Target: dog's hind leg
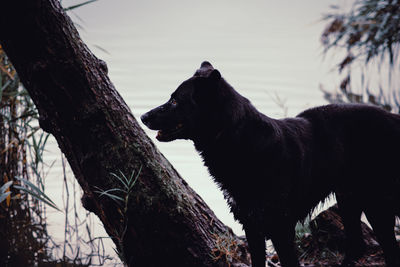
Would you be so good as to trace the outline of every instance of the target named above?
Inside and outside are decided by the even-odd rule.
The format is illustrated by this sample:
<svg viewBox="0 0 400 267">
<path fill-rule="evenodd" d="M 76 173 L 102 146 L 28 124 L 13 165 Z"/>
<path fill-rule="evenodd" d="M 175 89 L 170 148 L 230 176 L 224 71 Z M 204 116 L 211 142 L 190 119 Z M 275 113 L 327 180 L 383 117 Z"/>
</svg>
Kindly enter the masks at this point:
<svg viewBox="0 0 400 267">
<path fill-rule="evenodd" d="M 362 256 L 365 251 L 365 244 L 362 237 L 361 222 L 361 216 L 362 210 L 359 204 L 357 199 L 350 197 L 345 196 L 337 193 L 336 196 L 340 214 L 343 222 L 346 239 L 345 250 L 345 257 L 342 263 L 342 266 L 354 266 L 354 262 Z"/>
<path fill-rule="evenodd" d="M 257 229 L 257 228 L 249 226 L 244 224 L 244 228 L 251 256 L 251 260 L 252 264 L 253 267 L 265 267 L 266 261 L 266 257 L 265 234 Z"/>
<path fill-rule="evenodd" d="M 387 267 L 400 267 L 400 249 L 395 237 L 394 229 L 395 223 L 395 215 L 393 211 L 389 207 L 382 205 L 374 205 L 374 207 L 369 207 L 365 212 L 368 219 L 371 225 L 379 243 L 383 249 L 385 261 Z"/>
<path fill-rule="evenodd" d="M 282 267 L 298 267 L 300 266 L 297 255 L 294 243 L 295 229 L 294 225 L 285 227 L 283 222 L 282 225 L 276 227 L 270 230 L 271 232 L 270 237 L 274 247 L 277 253 Z M 284 222 L 284 220 L 281 221 Z"/>
</svg>

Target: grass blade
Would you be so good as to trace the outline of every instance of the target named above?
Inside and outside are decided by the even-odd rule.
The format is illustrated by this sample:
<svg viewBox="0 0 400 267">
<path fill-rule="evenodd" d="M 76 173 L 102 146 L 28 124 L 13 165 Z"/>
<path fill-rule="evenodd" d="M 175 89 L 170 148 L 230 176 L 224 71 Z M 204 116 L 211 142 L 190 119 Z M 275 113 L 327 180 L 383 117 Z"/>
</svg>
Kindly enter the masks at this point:
<svg viewBox="0 0 400 267">
<path fill-rule="evenodd" d="M 1 187 L 0 188 L 0 195 L 2 195 L 13 183 L 13 181 L 9 181 L 7 182 Z"/>
<path fill-rule="evenodd" d="M 121 178 L 121 177 L 114 173 L 110 173 L 111 175 L 118 179 L 118 181 L 120 181 L 123 186 L 128 190 L 129 190 L 129 184 L 125 183 L 124 179 Z"/>
<path fill-rule="evenodd" d="M 51 199 L 39 188 L 34 184 L 28 180 L 18 177 L 14 177 L 18 180 L 23 182 L 28 185 L 31 189 L 21 186 L 18 186 L 14 185 L 14 188 L 20 189 L 21 190 L 44 202 L 54 208 L 60 211 L 61 211 Z"/>
<path fill-rule="evenodd" d="M 43 193 L 37 193 L 22 186 L 15 185 L 14 188 L 18 189 L 28 194 L 34 198 L 45 203 L 55 209 L 62 212 L 56 205 L 53 201 L 52 201 Z"/>
<path fill-rule="evenodd" d="M 11 193 L 9 190 L 8 192 L 2 193 L 0 193 L 0 203 L 6 199 Z"/>
<path fill-rule="evenodd" d="M 91 3 L 96 1 L 98 0 L 88 0 L 88 1 L 78 4 L 70 6 L 66 8 L 64 8 L 64 11 L 69 11 L 80 7 Z"/>
<path fill-rule="evenodd" d="M 120 197 L 113 194 L 108 193 L 104 191 L 105 192 L 100 192 L 100 196 L 104 195 L 118 202 L 119 201 L 124 202 L 124 199 Z"/>
</svg>

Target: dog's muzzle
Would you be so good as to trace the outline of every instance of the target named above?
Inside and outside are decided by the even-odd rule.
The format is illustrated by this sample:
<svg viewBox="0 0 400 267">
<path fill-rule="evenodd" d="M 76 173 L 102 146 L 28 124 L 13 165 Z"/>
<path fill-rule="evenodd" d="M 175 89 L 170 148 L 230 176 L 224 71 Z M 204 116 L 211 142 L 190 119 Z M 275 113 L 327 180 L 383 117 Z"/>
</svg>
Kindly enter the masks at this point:
<svg viewBox="0 0 400 267">
<path fill-rule="evenodd" d="M 140 118 L 143 123 L 147 126 L 148 126 L 149 121 L 149 117 L 150 117 L 148 113 L 144 113 L 146 114 L 143 114 Z"/>
</svg>

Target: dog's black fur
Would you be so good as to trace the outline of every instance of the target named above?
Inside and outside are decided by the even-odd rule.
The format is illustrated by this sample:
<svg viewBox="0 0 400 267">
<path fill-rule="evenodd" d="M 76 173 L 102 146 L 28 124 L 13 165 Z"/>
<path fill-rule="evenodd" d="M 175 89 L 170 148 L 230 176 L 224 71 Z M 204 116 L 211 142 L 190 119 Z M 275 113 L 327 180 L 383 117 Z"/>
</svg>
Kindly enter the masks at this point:
<svg viewBox="0 0 400 267">
<path fill-rule="evenodd" d="M 330 194 L 335 193 L 344 223 L 347 240 L 346 256 L 343 265 L 350 266 L 363 252 L 364 245 L 361 236 L 360 219 L 361 211 L 365 212 L 384 251 L 387 266 L 400 267 L 400 249 L 395 239 L 394 228 L 395 216 L 400 216 L 400 168 L 399 164 L 400 142 L 400 117 L 373 106 L 361 105 L 328 105 L 306 110 L 296 117 L 277 120 L 268 117 L 257 111 L 248 100 L 235 91 L 208 62 L 203 62 L 192 78 L 183 82 L 172 95 L 167 103 L 150 111 L 142 116 L 143 123 L 153 130 L 160 130 L 156 138 L 161 141 L 171 141 L 177 139 L 191 139 L 204 160 L 205 164 L 224 194 L 236 219 L 242 223 L 249 243 L 253 266 L 265 266 L 265 238 L 271 239 L 279 256 L 282 266 L 289 267 L 299 266 L 293 241 L 295 223 L 303 219 L 316 205 Z"/>
</svg>

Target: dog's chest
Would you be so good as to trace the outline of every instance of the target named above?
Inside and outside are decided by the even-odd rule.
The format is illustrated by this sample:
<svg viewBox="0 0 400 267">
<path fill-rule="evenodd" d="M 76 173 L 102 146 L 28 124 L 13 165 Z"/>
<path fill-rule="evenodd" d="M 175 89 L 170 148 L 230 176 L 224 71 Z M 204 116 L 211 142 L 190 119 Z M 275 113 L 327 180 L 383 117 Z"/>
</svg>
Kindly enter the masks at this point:
<svg viewBox="0 0 400 267">
<path fill-rule="evenodd" d="M 271 168 L 271 167 L 266 159 L 265 155 L 256 152 L 250 153 L 239 146 L 216 146 L 201 153 L 205 165 L 208 169 L 210 174 L 214 177 L 215 180 L 225 188 L 237 187 L 242 187 L 244 183 L 247 183 L 257 178 L 262 178 L 259 176 L 264 176 L 266 170 Z M 257 185 L 253 183 L 253 187 Z"/>
<path fill-rule="evenodd" d="M 231 147 L 221 147 L 215 146 L 208 150 L 201 153 L 205 164 L 208 168 L 210 172 L 213 176 L 222 176 L 229 173 L 230 174 L 236 173 L 249 166 L 245 163 L 243 158 L 243 154 L 236 150 Z"/>
</svg>

